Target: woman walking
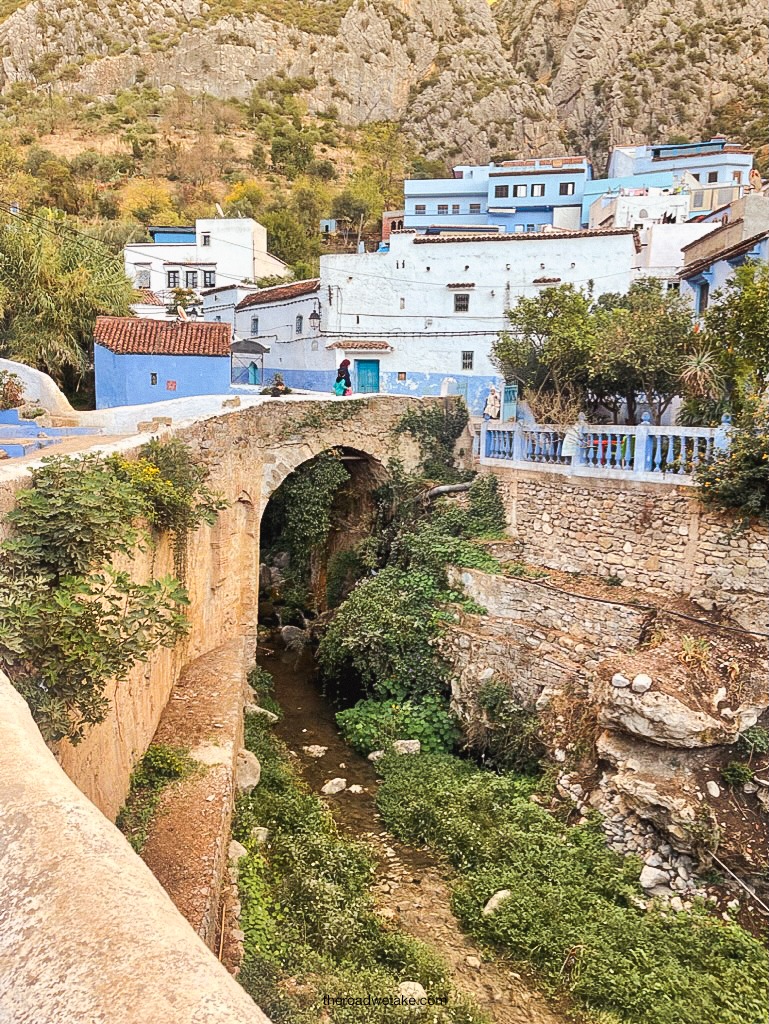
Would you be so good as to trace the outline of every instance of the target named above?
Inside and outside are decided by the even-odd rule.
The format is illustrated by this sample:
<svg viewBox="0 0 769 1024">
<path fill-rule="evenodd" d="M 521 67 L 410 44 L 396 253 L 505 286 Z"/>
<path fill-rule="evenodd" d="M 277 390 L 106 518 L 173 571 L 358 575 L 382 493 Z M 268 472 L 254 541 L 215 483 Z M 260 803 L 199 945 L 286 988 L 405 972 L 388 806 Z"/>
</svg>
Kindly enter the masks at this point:
<svg viewBox="0 0 769 1024">
<path fill-rule="evenodd" d="M 347 396 L 352 394 L 352 384 L 349 371 L 350 359 L 344 359 L 340 364 L 334 386 L 335 393 L 339 396 L 343 395 Z"/>
</svg>

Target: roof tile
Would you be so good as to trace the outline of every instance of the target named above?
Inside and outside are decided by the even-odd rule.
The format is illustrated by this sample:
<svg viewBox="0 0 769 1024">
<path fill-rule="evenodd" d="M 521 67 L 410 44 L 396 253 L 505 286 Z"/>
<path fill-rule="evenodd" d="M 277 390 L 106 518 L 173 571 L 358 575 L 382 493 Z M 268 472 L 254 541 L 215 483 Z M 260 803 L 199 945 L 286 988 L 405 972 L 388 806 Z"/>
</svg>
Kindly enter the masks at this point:
<svg viewBox="0 0 769 1024">
<path fill-rule="evenodd" d="M 98 316 L 94 330 L 94 342 L 117 354 L 190 355 L 230 356 L 231 331 L 230 325 L 225 323 L 202 323 L 186 321 L 167 321 L 130 317 Z"/>
<path fill-rule="evenodd" d="M 320 279 L 311 279 L 288 284 L 269 287 L 247 296 L 238 303 L 235 310 L 240 310 L 254 306 L 293 299 L 318 291 L 320 287 Z"/>
</svg>

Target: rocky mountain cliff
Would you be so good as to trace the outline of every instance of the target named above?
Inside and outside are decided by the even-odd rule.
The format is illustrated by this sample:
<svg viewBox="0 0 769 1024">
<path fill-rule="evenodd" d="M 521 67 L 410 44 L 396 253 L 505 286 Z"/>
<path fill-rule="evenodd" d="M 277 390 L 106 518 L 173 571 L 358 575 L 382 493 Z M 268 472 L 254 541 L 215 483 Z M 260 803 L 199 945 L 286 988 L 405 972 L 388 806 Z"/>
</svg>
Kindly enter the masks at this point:
<svg viewBox="0 0 769 1024">
<path fill-rule="evenodd" d="M 305 97 L 310 112 L 333 112 L 344 123 L 400 120 L 425 156 L 482 161 L 501 155 L 551 154 L 565 149 L 590 152 L 600 161 L 613 143 L 703 134 L 718 128 L 760 146 L 764 140 L 761 112 L 767 112 L 763 69 L 768 34 L 763 3 L 752 0 L 736 9 L 722 0 L 499 0 L 491 7 L 485 0 L 318 0 L 196 0 L 148 5 L 136 0 L 34 0 L 10 12 L 0 27 L 0 87 L 4 92 L 20 81 L 104 98 L 141 80 L 158 87 L 244 99 L 258 82 L 278 73 L 310 79 Z"/>
</svg>

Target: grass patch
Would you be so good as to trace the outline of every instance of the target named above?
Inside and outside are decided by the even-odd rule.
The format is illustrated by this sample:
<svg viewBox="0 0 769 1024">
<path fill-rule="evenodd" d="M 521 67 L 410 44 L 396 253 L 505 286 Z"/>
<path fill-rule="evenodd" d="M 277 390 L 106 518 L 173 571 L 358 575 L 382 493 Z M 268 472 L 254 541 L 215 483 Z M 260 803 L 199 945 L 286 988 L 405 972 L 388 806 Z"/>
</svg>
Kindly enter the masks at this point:
<svg viewBox="0 0 769 1024">
<path fill-rule="evenodd" d="M 379 763 L 385 777 L 376 800 L 388 826 L 402 841 L 427 845 L 446 856 L 459 873 L 452 904 L 462 924 L 476 939 L 532 965 L 552 988 L 568 990 L 578 1004 L 619 1024 L 763 1024 L 767 1019 L 766 999 L 767 957 L 761 944 L 736 924 L 720 921 L 699 904 L 691 912 L 677 914 L 655 905 L 645 912 L 636 905 L 643 894 L 638 884 L 641 862 L 636 858 L 622 858 L 608 850 L 598 823 L 568 828 L 528 798 L 537 782 L 516 775 L 493 775 L 447 754 L 387 758 Z M 483 907 L 495 892 L 506 889 L 512 893 L 493 914 L 483 916 Z"/>
<path fill-rule="evenodd" d="M 131 776 L 129 795 L 116 820 L 117 827 L 122 831 L 135 851 L 140 854 L 147 841 L 152 822 L 163 790 L 168 786 L 200 769 L 200 765 L 184 749 L 162 744 L 153 744 L 148 749 Z"/>
<path fill-rule="evenodd" d="M 474 1007 L 451 990 L 446 964 L 426 945 L 391 928 L 376 916 L 369 890 L 375 865 L 365 845 L 341 836 L 325 804 L 309 792 L 291 764 L 285 749 L 259 716 L 246 716 L 246 746 L 259 758 L 262 768 L 261 782 L 252 795 L 238 800 L 233 834 L 249 851 L 240 864 L 241 927 L 245 934 L 244 961 L 238 979 L 275 1024 L 313 1024 L 320 1019 L 339 1024 L 357 1024 L 363 1019 L 374 1024 L 405 1020 L 437 1024 L 481 1024 L 486 1018 Z M 417 1008 L 382 1005 L 323 1006 L 324 994 L 357 999 L 396 996 L 399 982 L 419 981 L 430 996 L 447 997 L 448 1005 Z M 268 847 L 258 845 L 251 834 L 256 825 L 269 829 Z"/>
</svg>

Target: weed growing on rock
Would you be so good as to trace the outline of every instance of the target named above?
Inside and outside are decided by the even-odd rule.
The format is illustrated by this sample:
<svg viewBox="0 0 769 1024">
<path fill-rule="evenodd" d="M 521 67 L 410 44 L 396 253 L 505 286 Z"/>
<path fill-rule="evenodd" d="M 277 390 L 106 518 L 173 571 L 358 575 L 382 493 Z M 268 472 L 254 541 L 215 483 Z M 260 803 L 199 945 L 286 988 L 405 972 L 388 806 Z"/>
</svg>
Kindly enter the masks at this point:
<svg viewBox="0 0 769 1024">
<path fill-rule="evenodd" d="M 201 768 L 200 764 L 192 759 L 186 750 L 163 744 L 152 744 L 132 774 L 129 795 L 115 822 L 136 852 L 140 854 L 147 841 L 152 821 L 163 791 L 170 784 L 188 776 Z"/>
<path fill-rule="evenodd" d="M 467 477 L 454 467 L 454 448 L 468 421 L 468 414 L 466 406 L 462 399 L 446 399 L 443 407 L 432 406 L 419 410 L 410 410 L 404 415 L 396 428 L 396 432 L 410 434 L 419 444 L 422 454 L 423 472 L 427 478 L 445 482 L 453 482 Z"/>
</svg>

